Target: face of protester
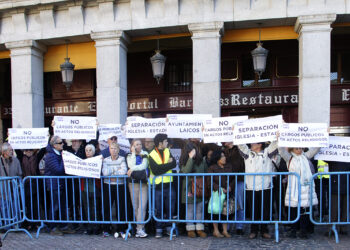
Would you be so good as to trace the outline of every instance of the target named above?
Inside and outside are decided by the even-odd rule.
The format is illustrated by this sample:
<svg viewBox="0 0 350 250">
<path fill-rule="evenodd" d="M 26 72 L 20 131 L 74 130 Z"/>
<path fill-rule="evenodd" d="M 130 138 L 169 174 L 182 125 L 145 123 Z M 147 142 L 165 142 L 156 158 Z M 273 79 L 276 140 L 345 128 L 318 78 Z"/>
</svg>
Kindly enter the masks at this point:
<svg viewBox="0 0 350 250">
<path fill-rule="evenodd" d="M 58 138 L 55 144 L 53 145 L 54 149 L 59 150 L 57 151 L 62 151 L 63 149 L 63 142 L 61 138 Z"/>
<path fill-rule="evenodd" d="M 292 152 L 297 155 L 301 155 L 303 151 L 303 149 L 301 148 L 294 148 L 293 147 Z"/>
<path fill-rule="evenodd" d="M 207 160 L 210 160 L 213 153 L 213 150 L 209 150 L 207 154 Z"/>
<path fill-rule="evenodd" d="M 82 143 L 82 141 L 80 140 L 72 140 L 72 147 L 75 152 L 77 152 L 80 147 Z"/>
<path fill-rule="evenodd" d="M 159 149 L 163 149 L 167 148 L 168 144 L 168 140 L 166 139 L 164 140 L 162 141 L 164 142 L 159 143 Z"/>
<path fill-rule="evenodd" d="M 4 158 L 7 159 L 11 158 L 13 155 L 13 150 L 11 146 L 9 146 L 9 147 L 6 151 L 2 151 L 4 152 L 2 153 Z"/>
<path fill-rule="evenodd" d="M 218 165 L 223 166 L 226 164 L 226 158 L 224 154 L 225 153 L 221 153 L 221 157 L 218 161 L 218 163 L 217 161 Z"/>
<path fill-rule="evenodd" d="M 153 149 L 155 145 L 153 140 L 151 139 L 145 139 L 145 148 L 149 151 Z"/>
<path fill-rule="evenodd" d="M 138 141 L 135 141 L 133 145 L 135 152 L 135 154 L 140 154 L 142 149 L 142 145 L 141 141 L 137 140 Z"/>
<path fill-rule="evenodd" d="M 224 145 L 225 147 L 231 149 L 233 146 L 233 142 L 225 142 Z"/>
<path fill-rule="evenodd" d="M 85 148 L 86 157 L 89 158 L 93 157 L 94 153 L 92 149 L 90 148 Z"/>
<path fill-rule="evenodd" d="M 252 143 L 251 146 L 251 150 L 255 152 L 260 152 L 262 149 L 262 144 L 258 143 Z"/>
<path fill-rule="evenodd" d="M 109 147 L 110 151 L 110 152 L 112 159 L 114 159 L 118 158 L 119 152 L 119 148 L 113 145 Z"/>
<path fill-rule="evenodd" d="M 113 142 L 117 143 L 118 141 L 118 140 L 117 136 L 113 136 L 107 140 L 108 145 L 109 145 Z"/>
<path fill-rule="evenodd" d="M 34 150 L 29 149 L 25 149 L 27 150 L 24 150 L 24 156 L 25 154 L 28 158 L 29 157 L 33 156 L 34 152 Z"/>
</svg>

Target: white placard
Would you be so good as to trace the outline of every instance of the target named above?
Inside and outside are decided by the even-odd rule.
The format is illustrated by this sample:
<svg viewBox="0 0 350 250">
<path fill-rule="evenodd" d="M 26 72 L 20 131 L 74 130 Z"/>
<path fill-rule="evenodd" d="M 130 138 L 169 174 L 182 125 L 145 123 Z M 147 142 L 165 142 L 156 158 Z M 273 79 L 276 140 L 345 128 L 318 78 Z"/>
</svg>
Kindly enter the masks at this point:
<svg viewBox="0 0 350 250">
<path fill-rule="evenodd" d="M 135 117 L 128 117 L 125 126 L 125 134 L 126 138 L 154 138 L 157 134 L 161 133 L 163 134 L 167 134 L 166 119 L 167 118 L 158 118 L 150 119 L 142 118 L 134 116 Z"/>
<path fill-rule="evenodd" d="M 99 140 L 106 140 L 111 137 L 114 136 L 120 137 L 122 133 L 121 128 L 122 125 L 120 124 L 101 124 L 98 126 L 99 136 Z"/>
<path fill-rule="evenodd" d="M 9 130 L 8 128 L 9 138 L 9 143 L 12 147 L 14 149 L 38 149 L 46 147 L 48 143 L 49 135 L 49 129 L 47 128 L 10 128 Z"/>
<path fill-rule="evenodd" d="M 350 162 L 350 137 L 329 136 L 329 143 L 328 147 L 321 148 L 318 154 L 316 154 L 314 158 L 317 160 L 331 161 L 346 162 Z"/>
<path fill-rule="evenodd" d="M 278 144 L 279 147 L 328 147 L 328 125 L 325 123 L 285 123 L 281 125 L 280 134 Z"/>
<path fill-rule="evenodd" d="M 100 178 L 101 173 L 102 161 L 102 156 L 100 155 L 95 157 L 89 158 L 84 160 L 67 151 L 63 151 L 62 154 L 63 159 L 64 163 L 65 173 L 71 175 L 87 177 L 94 178 Z"/>
<path fill-rule="evenodd" d="M 54 119 L 55 124 L 54 127 L 54 134 L 64 139 L 79 139 L 84 140 L 82 139 L 91 140 L 96 139 L 96 130 L 97 132 L 96 117 L 76 116 L 55 116 Z"/>
<path fill-rule="evenodd" d="M 264 142 L 269 141 L 275 141 L 277 138 L 277 133 L 282 122 L 282 118 L 281 114 L 276 116 L 267 117 L 261 118 L 251 119 L 241 122 L 237 122 L 234 127 L 233 138 L 233 143 L 236 145 L 252 143 Z"/>
<path fill-rule="evenodd" d="M 179 161 L 181 156 L 181 149 L 177 148 L 171 148 L 170 150 L 171 154 L 174 158 L 176 161 L 176 167 L 172 170 L 176 170 L 179 174 L 180 170 L 180 165 Z"/>
<path fill-rule="evenodd" d="M 166 123 L 167 127 L 167 134 L 169 138 L 182 138 L 186 139 L 191 138 L 202 138 L 202 127 L 204 121 L 212 118 L 212 115 L 208 114 L 168 114 Z"/>
<path fill-rule="evenodd" d="M 248 116 L 233 116 L 229 117 L 224 117 L 214 118 L 207 120 L 205 120 L 203 128 L 203 137 L 204 143 L 213 143 L 228 142 L 232 142 L 233 140 L 233 127 L 235 123 L 239 121 L 243 121 L 248 119 Z"/>
</svg>

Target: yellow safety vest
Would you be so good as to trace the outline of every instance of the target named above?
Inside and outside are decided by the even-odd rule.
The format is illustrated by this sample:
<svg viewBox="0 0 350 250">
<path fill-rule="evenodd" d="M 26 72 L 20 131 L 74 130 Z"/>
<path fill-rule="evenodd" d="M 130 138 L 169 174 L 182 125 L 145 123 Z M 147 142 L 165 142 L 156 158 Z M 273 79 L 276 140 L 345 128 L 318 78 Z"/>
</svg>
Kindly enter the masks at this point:
<svg viewBox="0 0 350 250">
<path fill-rule="evenodd" d="M 163 165 L 161 164 L 167 163 L 170 157 L 170 151 L 167 147 L 163 152 L 164 162 L 163 162 L 161 157 L 156 150 L 157 149 L 153 149 L 149 155 L 158 165 Z M 174 179 L 170 176 L 163 176 L 165 177 L 159 176 L 155 176 L 151 169 L 149 180 L 150 180 L 150 184 L 153 184 L 153 180 L 155 179 L 155 184 L 160 184 L 163 180 L 163 183 L 171 183 L 173 180 Z M 172 170 L 170 170 L 165 173 L 167 174 L 171 174 L 172 172 Z"/>
<path fill-rule="evenodd" d="M 317 165 L 318 171 L 319 173 L 328 172 L 329 172 L 328 165 L 328 163 L 324 161 L 320 160 L 319 159 Z M 318 177 L 319 179 L 324 178 L 330 179 L 328 178 L 331 176 L 327 175 L 318 175 Z M 327 168 L 326 170 L 325 172 L 325 168 Z"/>
</svg>

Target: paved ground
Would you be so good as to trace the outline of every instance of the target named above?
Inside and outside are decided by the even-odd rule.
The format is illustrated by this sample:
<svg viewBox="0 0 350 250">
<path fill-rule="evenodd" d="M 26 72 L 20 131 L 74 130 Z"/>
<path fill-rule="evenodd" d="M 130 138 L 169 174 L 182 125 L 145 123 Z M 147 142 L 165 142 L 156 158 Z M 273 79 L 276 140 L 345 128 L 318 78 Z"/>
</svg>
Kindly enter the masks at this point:
<svg viewBox="0 0 350 250">
<path fill-rule="evenodd" d="M 350 249 L 350 236 L 340 236 L 340 243 L 336 244 L 334 238 L 324 237 L 325 227 L 317 227 L 316 233 L 306 240 L 302 239 L 292 239 L 288 238 L 282 233 L 279 244 L 272 240 L 265 240 L 260 238 L 252 240 L 247 239 L 247 235 L 241 236 L 234 235 L 232 239 L 218 239 L 211 236 L 206 239 L 190 239 L 185 236 L 181 236 L 171 241 L 166 236 L 160 239 L 156 239 L 152 236 L 144 239 L 134 238 L 130 238 L 127 242 L 120 238 L 116 239 L 112 237 L 104 238 L 101 236 L 93 236 L 81 234 L 58 236 L 52 236 L 46 233 L 40 234 L 39 238 L 30 240 L 28 236 L 21 232 L 19 233 L 11 232 L 3 242 L 3 249 L 68 249 L 70 250 L 77 249 L 136 249 L 143 250 L 150 249 L 154 250 L 159 249 L 208 249 L 212 250 L 219 249 L 249 249 L 253 248 L 272 249 Z M 33 237 L 36 235 L 32 233 Z"/>
</svg>

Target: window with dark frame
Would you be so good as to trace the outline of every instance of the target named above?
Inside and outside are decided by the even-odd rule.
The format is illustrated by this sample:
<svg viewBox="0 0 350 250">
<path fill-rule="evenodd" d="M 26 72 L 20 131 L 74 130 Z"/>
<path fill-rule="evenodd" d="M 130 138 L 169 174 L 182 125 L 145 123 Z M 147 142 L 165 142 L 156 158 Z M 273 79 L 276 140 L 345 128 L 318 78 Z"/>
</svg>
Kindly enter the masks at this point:
<svg viewBox="0 0 350 250">
<path fill-rule="evenodd" d="M 190 62 L 177 62 L 171 63 L 171 62 L 166 65 L 165 88 L 165 92 L 185 92 L 192 91 L 192 63 Z"/>
<path fill-rule="evenodd" d="M 349 71 L 350 65 L 350 52 L 336 52 L 331 54 L 331 69 L 330 76 L 331 84 L 350 84 L 350 69 Z"/>
</svg>

